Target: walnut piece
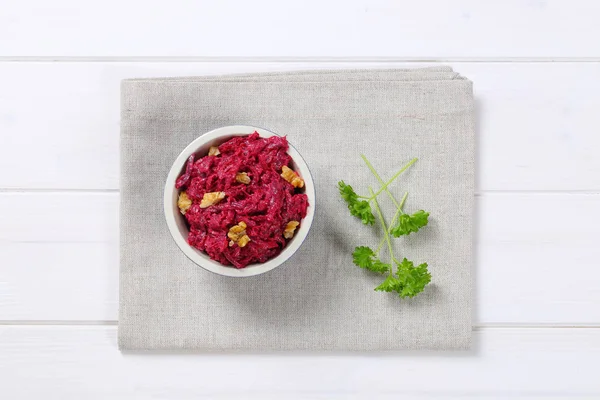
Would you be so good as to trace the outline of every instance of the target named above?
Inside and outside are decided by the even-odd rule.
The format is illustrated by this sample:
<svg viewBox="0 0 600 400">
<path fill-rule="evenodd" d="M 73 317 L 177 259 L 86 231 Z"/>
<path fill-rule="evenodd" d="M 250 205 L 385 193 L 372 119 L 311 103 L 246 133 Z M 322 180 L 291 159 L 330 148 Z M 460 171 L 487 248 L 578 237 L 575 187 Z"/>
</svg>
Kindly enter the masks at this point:
<svg viewBox="0 0 600 400">
<path fill-rule="evenodd" d="M 235 241 L 239 240 L 240 237 L 246 234 L 246 230 L 247 226 L 245 222 L 244 221 L 240 221 L 237 225 L 232 226 L 229 230 L 228 234 L 228 238 Z"/>
<path fill-rule="evenodd" d="M 227 235 L 230 240 L 229 245 L 230 247 L 237 243 L 238 247 L 245 247 L 251 240 L 247 234 L 246 235 L 246 230 L 247 226 L 245 222 L 241 221 L 236 225 L 232 226 L 229 230 L 228 235 Z"/>
<path fill-rule="evenodd" d="M 283 234 L 286 239 L 291 239 L 294 235 L 296 229 L 300 222 L 296 221 L 289 221 L 286 226 Z"/>
<path fill-rule="evenodd" d="M 248 235 L 244 235 L 237 241 L 238 246 L 242 248 L 246 246 L 251 240 Z"/>
<path fill-rule="evenodd" d="M 218 148 L 219 147 L 213 146 L 212 145 L 209 149 L 208 156 L 217 156 L 221 154 Z"/>
<path fill-rule="evenodd" d="M 251 179 L 246 172 L 236 173 L 236 181 L 240 183 L 246 184 L 246 185 L 250 183 L 251 181 Z"/>
<path fill-rule="evenodd" d="M 181 214 L 185 215 L 188 210 L 191 206 L 192 204 L 192 200 L 190 199 L 185 191 L 184 191 L 179 194 L 179 195 L 177 204 L 180 210 Z"/>
<path fill-rule="evenodd" d="M 209 193 L 205 193 L 202 200 L 201 199 L 200 208 L 206 208 L 212 205 L 214 205 L 218 203 L 225 198 L 225 192 L 211 192 Z"/>
<path fill-rule="evenodd" d="M 304 187 L 304 182 L 293 170 L 288 167 L 284 165 L 282 168 L 282 171 L 281 176 L 287 181 L 297 188 L 301 188 Z"/>
</svg>

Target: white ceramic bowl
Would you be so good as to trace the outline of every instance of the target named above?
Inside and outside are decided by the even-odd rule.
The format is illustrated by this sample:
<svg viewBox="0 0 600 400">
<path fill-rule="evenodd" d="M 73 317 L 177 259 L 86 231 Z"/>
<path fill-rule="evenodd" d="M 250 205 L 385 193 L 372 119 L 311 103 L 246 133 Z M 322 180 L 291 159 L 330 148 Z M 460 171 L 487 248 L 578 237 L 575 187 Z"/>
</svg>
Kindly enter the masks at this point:
<svg viewBox="0 0 600 400">
<path fill-rule="evenodd" d="M 258 275 L 274 269 L 289 259 L 298 249 L 306 238 L 313 221 L 315 206 L 315 190 L 313 180 L 307 165 L 299 153 L 290 144 L 288 152 L 293 162 L 293 169 L 305 180 L 305 192 L 308 198 L 309 205 L 306 216 L 302 221 L 294 236 L 279 255 L 263 263 L 251 264 L 244 268 L 238 269 L 232 266 L 225 266 L 211 259 L 204 253 L 198 250 L 187 243 L 188 229 L 184 216 L 180 212 L 176 202 L 180 191 L 175 188 L 176 179 L 184 172 L 187 160 L 192 153 L 196 154 L 196 160 L 208 154 L 209 147 L 221 144 L 233 137 L 249 135 L 256 131 L 264 138 L 278 135 L 272 132 L 256 127 L 239 125 L 219 128 L 204 134 L 189 144 L 177 158 L 171 168 L 166 181 L 164 192 L 164 212 L 168 228 L 175 242 L 187 257 L 200 266 L 207 270 L 223 276 L 244 277 Z"/>
</svg>

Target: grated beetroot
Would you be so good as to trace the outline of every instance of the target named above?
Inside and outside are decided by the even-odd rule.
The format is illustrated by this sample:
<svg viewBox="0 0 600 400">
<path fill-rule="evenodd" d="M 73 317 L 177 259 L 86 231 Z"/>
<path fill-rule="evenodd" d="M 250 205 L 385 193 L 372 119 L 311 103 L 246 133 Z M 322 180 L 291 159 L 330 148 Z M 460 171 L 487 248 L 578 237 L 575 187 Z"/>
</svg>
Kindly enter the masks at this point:
<svg viewBox="0 0 600 400">
<path fill-rule="evenodd" d="M 243 268 L 252 263 L 263 263 L 279 254 L 288 242 L 283 235 L 284 229 L 289 221 L 300 221 L 307 215 L 308 199 L 304 193 L 300 193 L 280 175 L 283 165 L 291 167 L 291 158 L 287 152 L 288 145 L 287 138 L 275 136 L 263 139 L 255 132 L 248 136 L 232 138 L 218 147 L 220 156 L 206 156 L 196 161 L 193 154 L 188 160 L 185 172 L 177 179 L 176 188 L 185 190 L 193 205 L 184 214 L 189 226 L 188 243 L 222 264 Z M 246 231 L 251 240 L 245 247 L 229 246 L 228 230 L 241 221 L 245 222 L 247 226 Z M 225 200 L 205 208 L 200 208 L 200 203 L 205 193 L 219 191 L 226 192 Z M 238 172 L 246 172 L 252 181 L 248 184 L 240 183 L 235 180 Z"/>
</svg>

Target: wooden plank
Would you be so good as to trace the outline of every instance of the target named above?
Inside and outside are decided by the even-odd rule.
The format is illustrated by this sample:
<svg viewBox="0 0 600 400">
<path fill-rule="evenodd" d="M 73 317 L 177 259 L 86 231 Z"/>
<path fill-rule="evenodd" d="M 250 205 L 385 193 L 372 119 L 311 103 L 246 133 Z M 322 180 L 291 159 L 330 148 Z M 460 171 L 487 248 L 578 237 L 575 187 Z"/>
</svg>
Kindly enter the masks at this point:
<svg viewBox="0 0 600 400">
<path fill-rule="evenodd" d="M 0 129 L 2 140 L 0 147 L 0 171 L 11 171 L 0 175 L 0 188 L 101 189 L 118 189 L 119 121 L 119 81 L 127 77 L 175 76 L 326 68 L 379 67 L 407 67 L 415 64 L 389 63 L 177 63 L 143 63 L 0 63 Z M 600 191 L 600 158 L 594 152 L 600 145 L 596 127 L 600 125 L 600 114 L 596 110 L 600 88 L 600 63 L 451 63 L 455 69 L 475 82 L 479 126 L 478 161 L 478 186 L 481 191 L 513 190 L 536 191 Z"/>
<path fill-rule="evenodd" d="M 600 324 L 600 292 L 597 288 L 600 273 L 597 267 L 600 251 L 597 241 L 600 234 L 600 195 L 487 194 L 477 199 L 475 324 L 517 323 L 534 324 Z M 118 193 L 1 193 L 0 198 L 0 295 L 0 320 L 116 320 L 118 297 Z"/>
<path fill-rule="evenodd" d="M 57 194 L 39 193 L 33 194 L 1 193 L 0 201 L 0 319 L 11 320 L 63 319 L 68 320 L 93 319 L 116 319 L 118 292 L 118 194 Z"/>
<path fill-rule="evenodd" d="M 282 2 L 275 0 L 257 0 L 250 2 L 223 0 L 128 1 L 109 0 L 94 5 L 72 0 L 55 0 L 50 7 L 44 0 L 26 0 L 15 2 L 5 1 L 0 20 L 0 56 L 95 57 L 135 56 L 288 57 L 400 57 L 418 59 L 434 59 L 458 57 L 598 57 L 600 30 L 597 20 L 600 16 L 599 2 L 584 0 L 508 0 L 494 4 L 473 0 L 402 0 L 357 0 Z"/>
<path fill-rule="evenodd" d="M 364 353 L 350 354 L 307 353 L 261 354 L 121 354 L 116 347 L 116 327 L 0 326 L 0 373 L 3 397 L 10 399 L 154 399 L 158 398 L 197 399 L 308 399 L 344 398 L 359 399 L 386 398 L 514 398 L 518 399 L 547 398 L 598 398 L 600 391 L 597 374 L 600 363 L 600 329 L 482 329 L 474 332 L 474 350 L 466 352 L 406 352 L 383 354 Z"/>
</svg>

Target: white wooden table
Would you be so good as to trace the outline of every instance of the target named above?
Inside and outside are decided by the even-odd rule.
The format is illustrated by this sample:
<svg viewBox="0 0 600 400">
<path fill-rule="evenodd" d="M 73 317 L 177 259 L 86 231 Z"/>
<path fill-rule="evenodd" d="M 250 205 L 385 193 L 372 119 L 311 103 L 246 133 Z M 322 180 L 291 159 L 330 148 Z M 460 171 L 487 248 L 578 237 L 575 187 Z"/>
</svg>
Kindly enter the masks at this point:
<svg viewBox="0 0 600 400">
<path fill-rule="evenodd" d="M 85 2 L 74 0 L 0 0 L 0 399 L 392 399 L 415 398 L 532 399 L 600 399 L 600 84 L 600 2 L 593 0 L 434 0 L 246 1 L 156 0 Z M 466 353 L 301 354 L 122 355 L 116 348 L 118 285 L 118 223 L 119 81 L 123 78 L 326 68 L 413 66 L 447 64 L 474 81 L 478 108 L 478 157 L 475 348 Z"/>
</svg>

